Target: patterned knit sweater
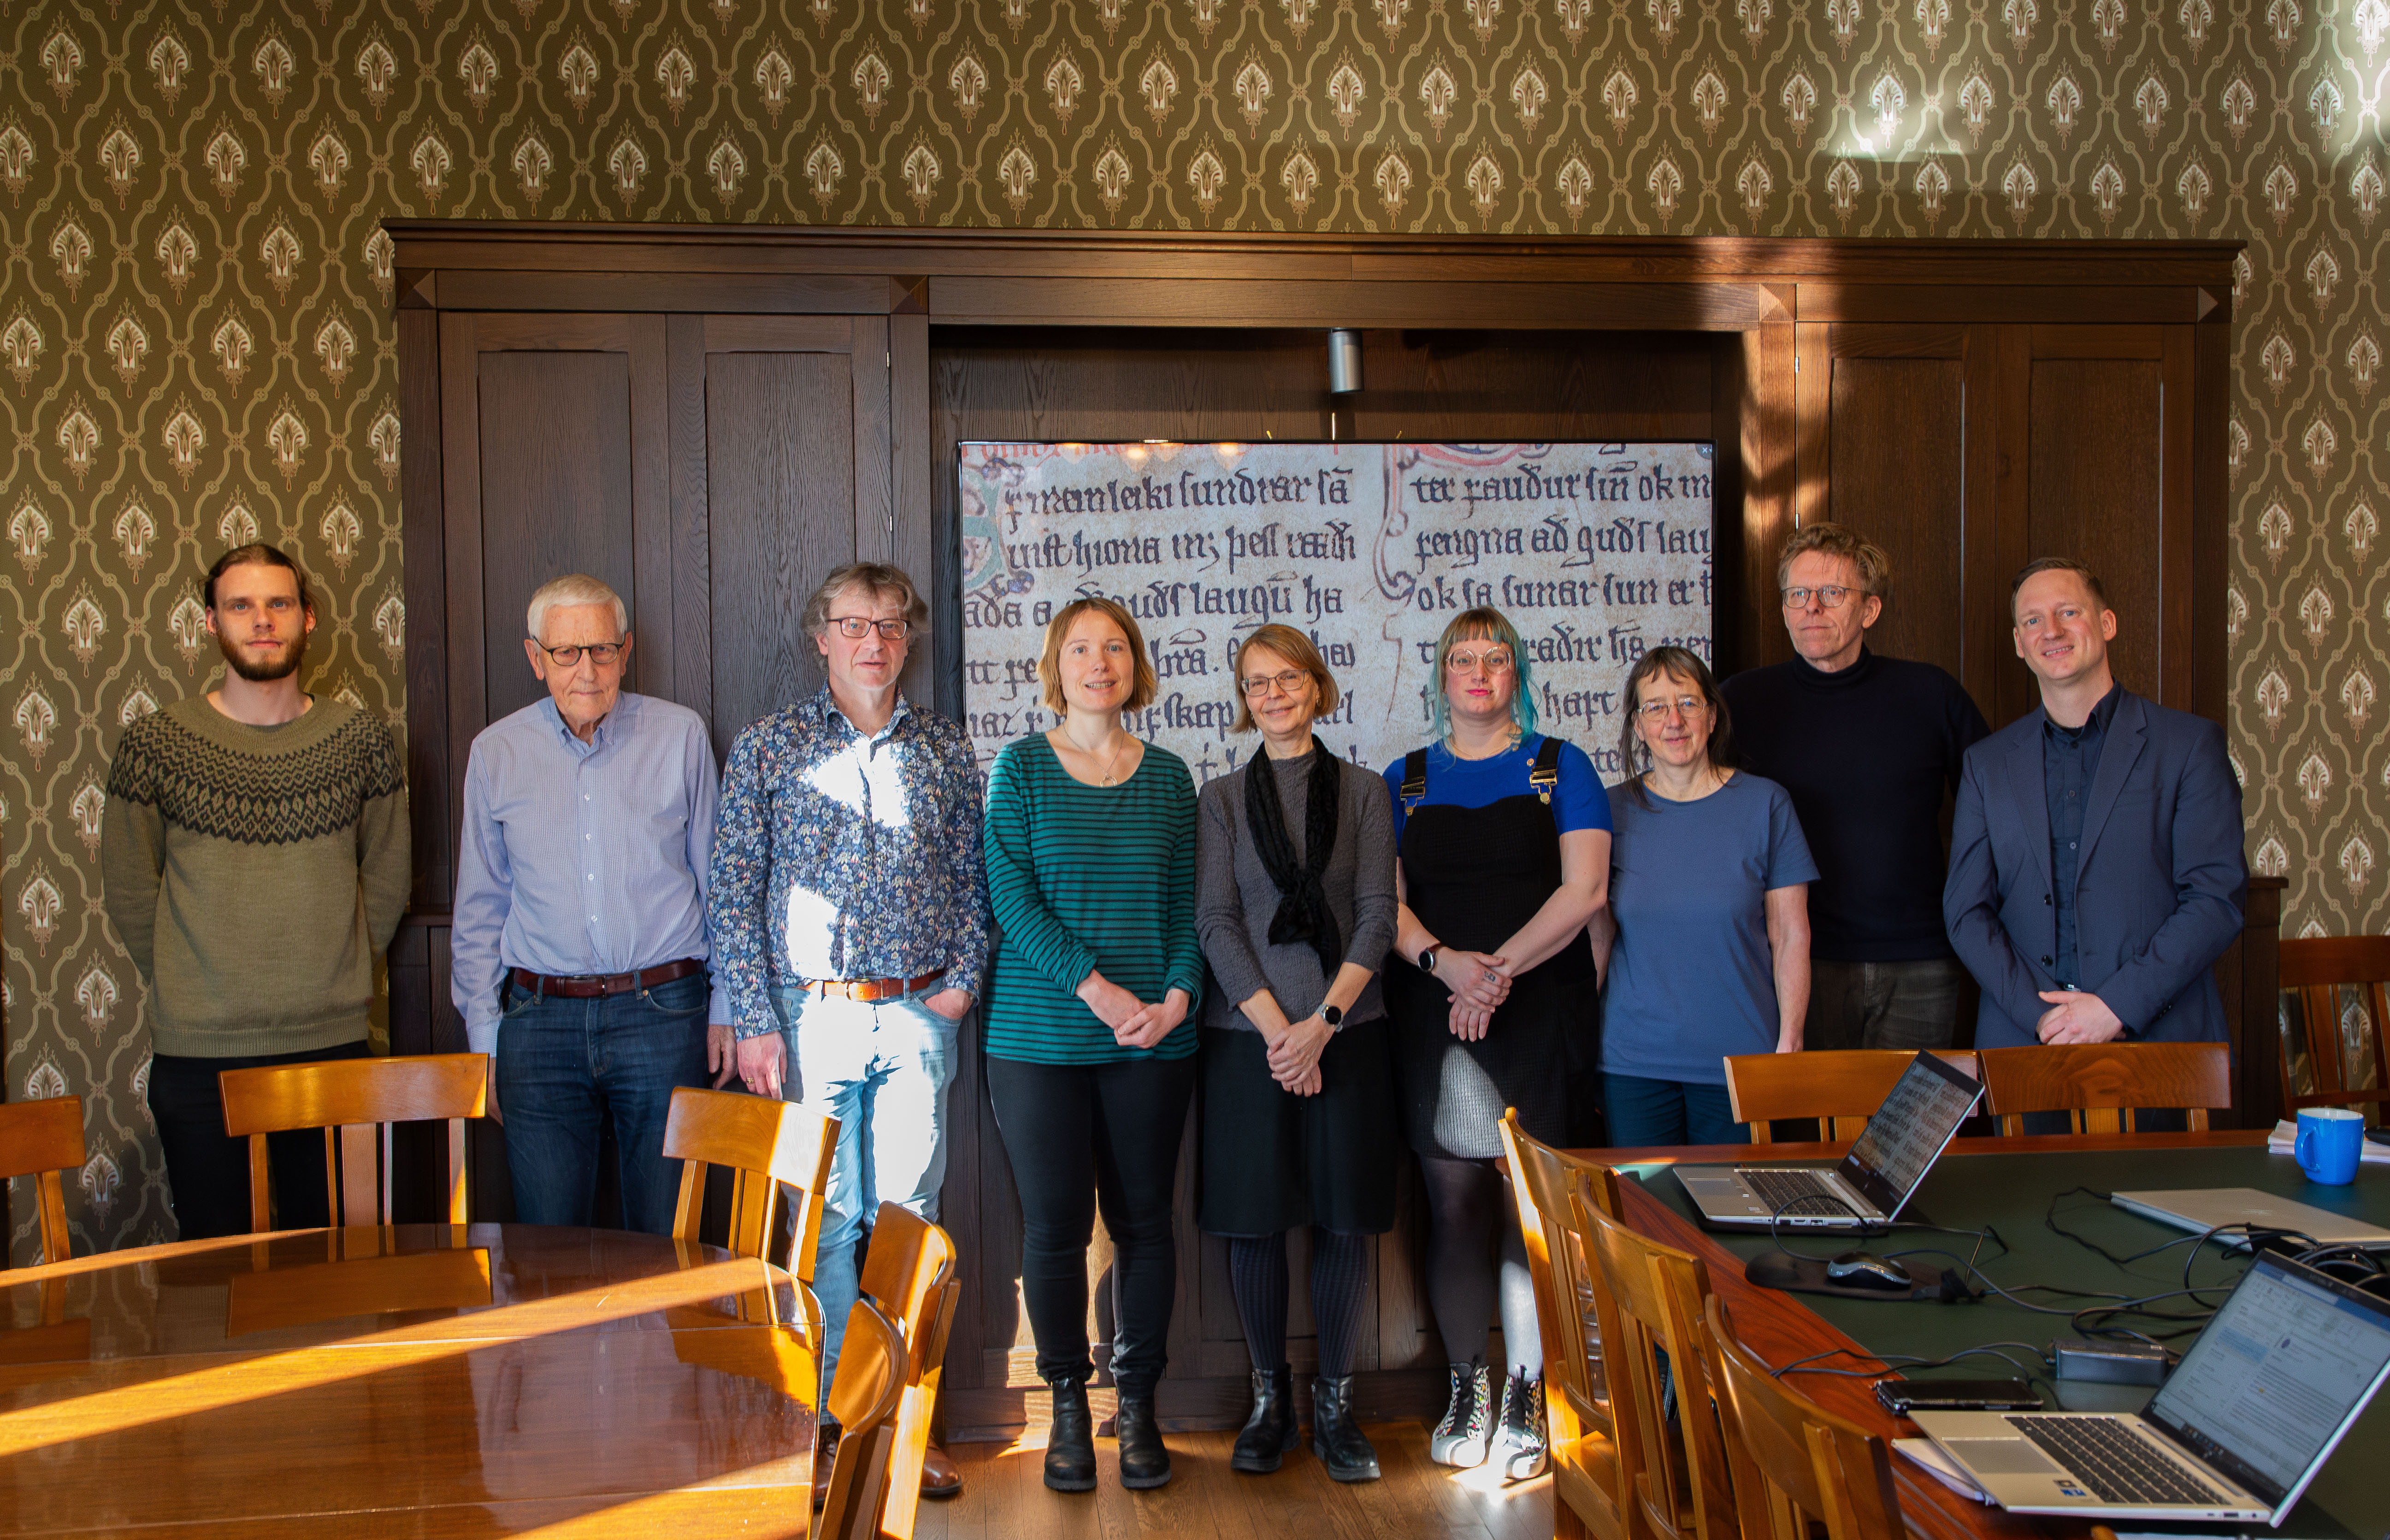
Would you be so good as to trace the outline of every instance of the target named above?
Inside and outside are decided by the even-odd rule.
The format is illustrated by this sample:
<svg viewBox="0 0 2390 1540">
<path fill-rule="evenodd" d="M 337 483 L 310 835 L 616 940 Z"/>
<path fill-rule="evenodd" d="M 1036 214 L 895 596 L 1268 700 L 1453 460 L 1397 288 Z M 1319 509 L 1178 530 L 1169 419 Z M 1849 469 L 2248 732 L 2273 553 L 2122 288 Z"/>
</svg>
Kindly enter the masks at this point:
<svg viewBox="0 0 2390 1540">
<path fill-rule="evenodd" d="M 387 728 L 357 709 L 321 697 L 298 719 L 268 728 L 234 722 L 198 695 L 133 722 L 122 737 L 109 773 L 102 846 L 105 910 L 148 986 L 155 1051 L 173 1056 L 224 1058 L 303 1052 L 355 1042 L 366 1036 L 375 958 L 390 944 L 410 890 L 409 827 L 402 765 Z"/>
</svg>

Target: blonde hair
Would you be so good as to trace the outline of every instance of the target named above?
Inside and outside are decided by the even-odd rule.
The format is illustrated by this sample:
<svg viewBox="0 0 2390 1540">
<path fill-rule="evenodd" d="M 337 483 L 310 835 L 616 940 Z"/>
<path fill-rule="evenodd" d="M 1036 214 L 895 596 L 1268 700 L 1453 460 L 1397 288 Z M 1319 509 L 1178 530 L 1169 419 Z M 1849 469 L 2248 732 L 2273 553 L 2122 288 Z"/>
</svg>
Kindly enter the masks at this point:
<svg viewBox="0 0 2390 1540">
<path fill-rule="evenodd" d="M 540 640 L 546 617 L 551 608 L 603 604 L 611 606 L 619 636 L 628 635 L 626 605 L 618 593 L 601 580 L 584 573 L 572 573 L 551 580 L 536 590 L 528 602 L 526 614 L 527 635 L 533 641 Z"/>
<path fill-rule="evenodd" d="M 893 596 L 901 605 L 910 633 L 925 632 L 930 610 L 907 573 L 893 565 L 875 562 L 853 562 L 834 569 L 812 595 L 801 614 L 801 627 L 807 635 L 819 636 L 829 627 L 829 606 L 840 594 L 855 586 L 865 589 L 874 601 Z"/>
<path fill-rule="evenodd" d="M 1858 588 L 1866 595 L 1882 597 L 1888 595 L 1891 580 L 1891 564 L 1886 552 L 1846 526 L 1826 520 L 1804 526 L 1787 540 L 1779 558 L 1779 589 L 1788 585 L 1791 563 L 1800 555 L 1813 552 L 1851 561 L 1859 577 Z"/>
<path fill-rule="evenodd" d="M 1538 718 L 1535 701 L 1532 666 L 1516 628 L 1497 608 L 1479 607 L 1461 612 L 1446 626 L 1436 645 L 1433 661 L 1434 674 L 1430 685 L 1430 706 L 1434 735 L 1440 741 L 1451 733 L 1446 671 L 1448 656 L 1456 644 L 1469 639 L 1497 642 L 1511 654 L 1515 684 L 1510 713 L 1521 735 L 1536 733 Z"/>
<path fill-rule="evenodd" d="M 1325 716 L 1338 709 L 1342 693 L 1314 642 L 1303 633 L 1283 623 L 1270 622 L 1259 626 L 1239 645 L 1234 670 L 1239 707 L 1231 730 L 1238 733 L 1255 731 L 1256 726 L 1242 684 L 1245 656 L 1256 646 L 1275 653 L 1311 675 L 1316 684 L 1318 696 L 1314 708 L 1314 716 Z"/>
<path fill-rule="evenodd" d="M 1135 662 L 1131 690 L 1121 710 L 1135 713 L 1150 704 L 1158 691 L 1158 681 L 1137 622 L 1125 608 L 1109 597 L 1087 596 L 1072 601 L 1060 610 L 1047 627 L 1038 669 L 1044 706 L 1060 717 L 1067 713 L 1067 704 L 1061 689 L 1060 669 L 1060 649 L 1074 622 L 1090 612 L 1099 613 L 1112 622 L 1126 638 Z"/>
</svg>

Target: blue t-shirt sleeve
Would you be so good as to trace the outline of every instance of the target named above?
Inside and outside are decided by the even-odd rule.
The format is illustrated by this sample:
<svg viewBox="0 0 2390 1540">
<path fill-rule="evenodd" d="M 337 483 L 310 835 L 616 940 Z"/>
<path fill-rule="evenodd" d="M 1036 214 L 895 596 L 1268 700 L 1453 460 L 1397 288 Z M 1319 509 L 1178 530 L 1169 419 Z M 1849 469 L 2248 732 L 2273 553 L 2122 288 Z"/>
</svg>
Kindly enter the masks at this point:
<svg viewBox="0 0 2390 1540">
<path fill-rule="evenodd" d="M 1405 759 L 1397 756 L 1381 774 L 1386 785 L 1393 811 L 1392 829 L 1394 837 L 1398 846 L 1407 824 L 1407 810 L 1400 793 L 1401 785 L 1404 777 Z"/>
<path fill-rule="evenodd" d="M 1563 834 L 1584 830 L 1611 831 L 1613 827 L 1609 799 L 1588 755 L 1575 745 L 1561 739 L 1558 764 L 1559 779 L 1553 801 L 1553 810 L 1558 831 Z"/>
<path fill-rule="evenodd" d="M 1768 845 L 1764 889 L 1770 891 L 1817 880 L 1819 875 L 1787 790 L 1774 782 L 1764 782 L 1769 790 Z"/>
</svg>

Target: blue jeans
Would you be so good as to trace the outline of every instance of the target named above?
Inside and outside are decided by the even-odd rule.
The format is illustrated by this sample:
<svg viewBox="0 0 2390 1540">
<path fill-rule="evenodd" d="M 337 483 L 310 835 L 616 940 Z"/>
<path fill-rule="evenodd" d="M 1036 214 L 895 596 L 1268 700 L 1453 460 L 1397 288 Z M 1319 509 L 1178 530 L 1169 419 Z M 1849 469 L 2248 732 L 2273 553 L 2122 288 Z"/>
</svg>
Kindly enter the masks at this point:
<svg viewBox="0 0 2390 1540">
<path fill-rule="evenodd" d="M 1606 1117 L 1613 1148 L 1686 1145 L 1748 1143 L 1746 1126 L 1735 1121 L 1725 1086 L 1644 1078 L 1606 1072 L 1602 1074 Z"/>
<path fill-rule="evenodd" d="M 825 1315 L 824 1384 L 834 1373 L 848 1314 L 858 1297 L 859 1250 L 870 1218 L 886 1200 L 934 1223 L 946 1164 L 946 1092 L 955 1072 L 957 1027 L 924 1006 L 921 996 L 946 987 L 940 982 L 919 994 L 872 1004 L 816 995 L 791 987 L 775 986 L 770 993 L 788 1056 L 783 1095 L 840 1122 L 812 1283 Z"/>
<path fill-rule="evenodd" d="M 706 1085 L 708 980 L 702 971 L 636 994 L 592 999 L 569 999 L 535 994 L 508 980 L 502 986 L 496 1064 L 497 1091 L 519 1222 L 584 1227 L 592 1222 L 602 1123 L 612 1119 L 625 1228 L 661 1235 L 671 1233 L 683 1166 L 662 1157 L 662 1143 L 674 1087 Z"/>
</svg>

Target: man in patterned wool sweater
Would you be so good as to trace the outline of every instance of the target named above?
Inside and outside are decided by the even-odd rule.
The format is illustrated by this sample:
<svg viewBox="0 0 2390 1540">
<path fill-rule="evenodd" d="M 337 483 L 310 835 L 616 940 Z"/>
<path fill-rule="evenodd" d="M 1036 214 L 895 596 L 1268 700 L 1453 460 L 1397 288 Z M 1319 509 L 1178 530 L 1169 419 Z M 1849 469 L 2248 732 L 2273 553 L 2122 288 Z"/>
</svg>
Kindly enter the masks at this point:
<svg viewBox="0 0 2390 1540">
<path fill-rule="evenodd" d="M 365 1056 L 375 959 L 390 943 L 410 892 L 409 826 L 402 764 L 388 729 L 366 712 L 302 691 L 298 675 L 315 618 L 304 573 L 275 545 L 254 543 L 225 553 L 205 578 L 206 622 L 228 665 L 220 688 L 134 721 L 122 737 L 109 773 L 102 849 L 106 912 L 148 985 L 154 1049 L 147 1097 L 161 1135 L 175 1214 L 183 1239 L 239 1233 L 250 1227 L 246 1144 L 225 1136 L 217 1072 L 229 1069 Z M 269 1136 L 278 1226 L 302 1228 L 329 1222 L 320 1136 L 304 1131 Z"/>
</svg>

